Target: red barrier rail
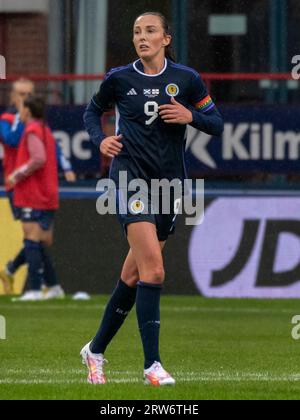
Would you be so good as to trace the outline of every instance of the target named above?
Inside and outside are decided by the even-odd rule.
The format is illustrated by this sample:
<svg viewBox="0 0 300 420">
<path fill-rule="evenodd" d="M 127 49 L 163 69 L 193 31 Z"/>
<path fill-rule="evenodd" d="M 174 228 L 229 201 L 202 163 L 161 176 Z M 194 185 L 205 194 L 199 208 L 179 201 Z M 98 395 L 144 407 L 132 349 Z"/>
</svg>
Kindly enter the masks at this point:
<svg viewBox="0 0 300 420">
<path fill-rule="evenodd" d="M 227 81 L 246 80 L 252 81 L 259 80 L 293 80 L 291 73 L 201 73 L 202 79 L 213 81 L 222 80 L 220 81 L 229 80 Z M 5 81 L 11 82 L 15 81 L 23 77 L 31 80 L 36 82 L 51 81 L 55 82 L 64 81 L 84 81 L 103 80 L 105 74 L 83 74 L 79 75 L 73 74 L 57 74 L 53 75 L 45 74 L 28 74 L 26 75 L 12 75 L 7 77 Z"/>
<path fill-rule="evenodd" d="M 10 87 L 9 83 L 24 78 L 32 80 L 34 82 L 42 84 L 48 84 L 48 87 L 43 86 L 39 86 L 39 89 L 48 94 L 48 104 L 57 104 L 68 103 L 70 96 L 70 90 L 64 90 L 65 87 L 74 88 L 69 83 L 98 81 L 99 82 L 104 79 L 105 75 L 106 74 L 101 73 L 97 74 L 27 74 L 9 75 L 3 83 L 0 82 L 0 103 L 6 103 L 8 92 Z M 259 82 L 264 80 L 278 82 L 291 81 L 293 78 L 291 73 L 206 73 L 201 73 L 201 75 L 206 84 L 208 91 L 214 93 L 213 83 L 224 82 Z M 50 99 L 49 94 L 52 95 Z"/>
</svg>

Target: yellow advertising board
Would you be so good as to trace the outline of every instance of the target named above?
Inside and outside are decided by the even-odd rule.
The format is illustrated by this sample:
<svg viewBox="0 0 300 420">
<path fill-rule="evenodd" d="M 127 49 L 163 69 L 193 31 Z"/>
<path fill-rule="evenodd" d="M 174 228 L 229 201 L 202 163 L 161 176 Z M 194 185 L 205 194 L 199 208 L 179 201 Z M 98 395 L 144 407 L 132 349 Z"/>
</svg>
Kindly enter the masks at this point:
<svg viewBox="0 0 300 420">
<path fill-rule="evenodd" d="M 21 224 L 13 219 L 8 200 L 4 198 L 0 198 L 0 270 L 3 270 L 7 262 L 15 257 L 20 250 L 23 244 L 23 238 Z M 26 267 L 22 267 L 16 274 L 15 279 L 14 293 L 20 294 L 23 290 L 27 274 L 27 270 Z M 0 296 L 4 293 L 2 282 L 0 280 Z"/>
</svg>

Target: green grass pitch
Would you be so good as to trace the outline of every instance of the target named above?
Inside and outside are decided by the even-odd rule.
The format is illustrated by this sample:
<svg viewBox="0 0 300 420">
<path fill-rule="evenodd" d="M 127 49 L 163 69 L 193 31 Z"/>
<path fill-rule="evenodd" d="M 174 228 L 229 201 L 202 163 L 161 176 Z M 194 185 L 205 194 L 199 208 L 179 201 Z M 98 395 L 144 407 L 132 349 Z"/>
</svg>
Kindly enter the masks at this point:
<svg viewBox="0 0 300 420">
<path fill-rule="evenodd" d="M 144 386 L 142 380 L 143 358 L 135 314 L 133 312 L 107 352 L 106 357 L 109 361 L 107 368 L 108 384 L 104 386 L 93 386 L 86 384 L 86 370 L 79 359 L 79 351 L 95 332 L 107 297 L 96 297 L 88 302 L 74 302 L 69 297 L 66 301 L 32 304 L 11 303 L 8 298 L 0 298 L 0 315 L 6 316 L 7 328 L 7 340 L 0 340 L 0 399 L 85 399 L 108 400 L 121 399 L 171 400 L 188 399 L 300 399 L 300 341 L 293 340 L 291 334 L 292 327 L 291 318 L 300 313 L 300 306 L 298 300 L 215 300 L 196 297 L 162 297 L 162 319 L 161 352 L 164 364 L 177 380 L 177 386 L 170 388 L 152 388 Z"/>
</svg>

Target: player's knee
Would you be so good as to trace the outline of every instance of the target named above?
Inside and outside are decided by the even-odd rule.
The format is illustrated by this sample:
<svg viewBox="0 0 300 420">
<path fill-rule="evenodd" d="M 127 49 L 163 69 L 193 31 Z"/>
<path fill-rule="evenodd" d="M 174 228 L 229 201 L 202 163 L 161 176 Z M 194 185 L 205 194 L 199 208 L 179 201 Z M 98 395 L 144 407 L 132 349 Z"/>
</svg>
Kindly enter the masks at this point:
<svg viewBox="0 0 300 420">
<path fill-rule="evenodd" d="M 35 237 L 34 233 L 34 231 L 32 225 L 33 224 L 28 224 L 24 223 L 22 225 L 24 238 L 30 240 L 34 235 Z"/>
<path fill-rule="evenodd" d="M 130 273 L 123 271 L 121 275 L 121 278 L 125 284 L 130 287 L 135 287 L 139 281 L 139 275 L 138 271 L 135 271 Z"/>
<path fill-rule="evenodd" d="M 40 241 L 40 237 L 38 233 L 35 229 L 33 229 L 29 226 L 24 228 L 23 229 L 23 234 L 24 240 L 28 240 L 36 242 L 38 242 Z"/>
<path fill-rule="evenodd" d="M 134 276 L 136 277 L 131 277 L 123 278 L 122 276 L 122 281 L 129 287 L 134 288 L 136 287 L 138 282 L 139 282 L 139 276 Z"/>
<path fill-rule="evenodd" d="M 130 287 L 134 287 L 138 282 L 139 280 L 139 273 L 135 262 L 131 264 L 127 263 L 124 265 L 121 273 L 121 277 L 124 282 Z"/>
<path fill-rule="evenodd" d="M 150 271 L 150 280 L 155 284 L 163 284 L 165 279 L 165 272 L 164 268 L 161 264 L 157 264 L 152 267 Z"/>
<path fill-rule="evenodd" d="M 42 242 L 44 246 L 47 246 L 45 247 L 49 248 L 53 246 L 53 238 L 44 238 Z"/>
<path fill-rule="evenodd" d="M 50 231 L 45 231 L 42 233 L 42 237 L 41 240 L 44 246 L 46 246 L 48 248 L 52 247 L 54 242 L 54 240 L 53 233 Z"/>
</svg>

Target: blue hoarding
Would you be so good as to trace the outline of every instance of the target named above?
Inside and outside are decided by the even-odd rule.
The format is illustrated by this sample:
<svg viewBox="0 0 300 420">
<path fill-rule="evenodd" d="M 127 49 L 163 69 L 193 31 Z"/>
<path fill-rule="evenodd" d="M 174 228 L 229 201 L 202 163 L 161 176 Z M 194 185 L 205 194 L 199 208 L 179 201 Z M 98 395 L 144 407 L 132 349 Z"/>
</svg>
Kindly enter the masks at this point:
<svg viewBox="0 0 300 420">
<path fill-rule="evenodd" d="M 236 175 L 255 172 L 282 173 L 297 172 L 300 168 L 300 108 L 283 106 L 235 106 L 221 107 L 225 123 L 224 133 L 221 138 L 216 138 L 197 131 L 189 127 L 188 131 L 187 152 L 187 165 L 191 176 L 203 176 L 211 173 L 219 175 Z M 67 158 L 70 158 L 77 173 L 89 174 L 98 173 L 100 169 L 99 151 L 91 144 L 83 126 L 83 118 L 84 106 L 60 106 L 49 108 L 49 124 L 53 131 L 56 138 L 60 143 Z M 109 135 L 113 134 L 112 121 L 107 119 L 106 131 Z"/>
<path fill-rule="evenodd" d="M 295 107 L 254 106 L 228 107 L 221 108 L 225 123 L 224 133 L 221 138 L 215 138 L 189 128 L 187 151 L 188 166 L 191 173 L 216 173 L 230 175 L 257 172 L 285 173 L 298 171 L 300 167 L 300 109 Z"/>
</svg>

